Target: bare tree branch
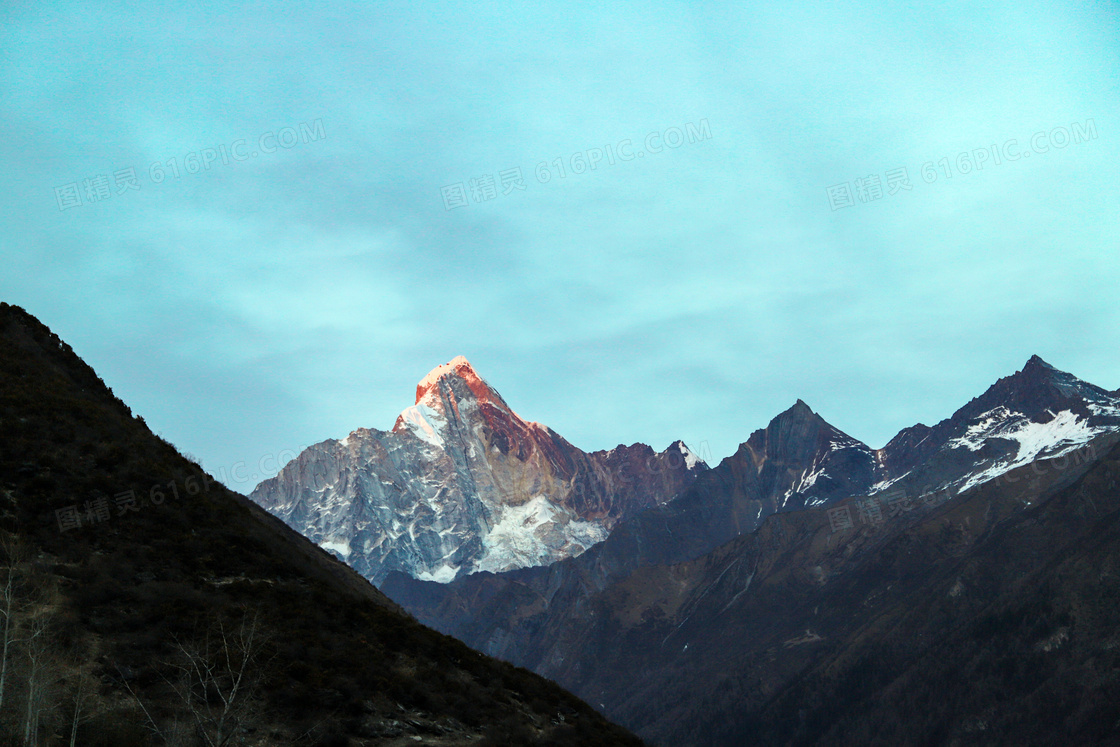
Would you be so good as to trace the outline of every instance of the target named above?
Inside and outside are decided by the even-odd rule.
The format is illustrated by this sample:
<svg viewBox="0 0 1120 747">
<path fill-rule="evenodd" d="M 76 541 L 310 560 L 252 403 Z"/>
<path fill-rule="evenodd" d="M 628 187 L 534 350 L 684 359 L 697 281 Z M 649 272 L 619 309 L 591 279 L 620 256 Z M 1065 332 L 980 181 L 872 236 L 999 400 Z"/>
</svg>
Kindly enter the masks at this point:
<svg viewBox="0 0 1120 747">
<path fill-rule="evenodd" d="M 261 679 L 263 666 L 260 660 L 262 645 L 259 618 L 254 614 L 244 616 L 234 628 L 226 618 L 219 618 L 210 625 L 200 640 L 185 643 L 175 639 L 179 659 L 169 664 L 179 672 L 175 679 L 165 678 L 194 719 L 198 734 L 209 747 L 226 747 L 251 715 L 256 704 L 256 690 Z"/>
</svg>

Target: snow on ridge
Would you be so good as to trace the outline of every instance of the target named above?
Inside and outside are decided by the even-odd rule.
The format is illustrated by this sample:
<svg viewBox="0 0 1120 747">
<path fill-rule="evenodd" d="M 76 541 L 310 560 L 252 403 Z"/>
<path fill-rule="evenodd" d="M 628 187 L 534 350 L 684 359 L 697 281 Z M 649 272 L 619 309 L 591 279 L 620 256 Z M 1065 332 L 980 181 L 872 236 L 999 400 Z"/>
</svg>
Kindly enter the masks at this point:
<svg viewBox="0 0 1120 747">
<path fill-rule="evenodd" d="M 1007 434 L 1020 443 L 1016 461 L 1023 464 L 1033 460 L 1044 451 L 1065 443 L 1079 446 L 1091 440 L 1101 430 L 1090 427 L 1086 421 L 1079 420 L 1078 416 L 1070 410 L 1063 410 L 1047 423 L 1037 423 L 1029 421 L 1022 424 L 1015 432 Z"/>
<path fill-rule="evenodd" d="M 678 446 L 685 460 L 686 469 L 690 470 L 695 466 L 702 461 L 697 455 L 693 452 L 682 442 L 678 442 Z"/>
<path fill-rule="evenodd" d="M 401 412 L 399 417 L 402 423 L 419 439 L 439 448 L 444 448 L 445 444 L 441 432 L 446 426 L 446 421 L 441 413 L 425 404 L 418 404 L 409 407 Z"/>
<path fill-rule="evenodd" d="M 868 492 L 868 496 L 884 491 L 895 483 L 909 475 L 912 471 L 908 471 L 903 474 L 892 479 L 883 480 L 872 485 Z"/>
<path fill-rule="evenodd" d="M 1111 417 L 1120 417 L 1120 407 L 1111 405 L 1102 405 L 1095 403 L 1087 403 L 1087 407 L 1093 415 Z"/>
<path fill-rule="evenodd" d="M 784 494 L 781 504 L 783 508 L 793 495 L 801 493 L 814 485 L 819 478 L 825 475 L 825 467 L 819 465 L 816 469 L 808 468 L 802 472 L 798 479 L 797 483 L 790 487 Z"/>
<path fill-rule="evenodd" d="M 837 451 L 849 448 L 855 448 L 871 452 L 870 448 L 865 444 L 851 437 L 836 431 L 836 435 L 830 439 L 829 446 L 829 452 Z"/>
<path fill-rule="evenodd" d="M 824 467 L 822 466 L 807 475 L 803 473 L 802 477 L 799 482 L 795 490 L 795 492 L 799 493 L 813 486 L 816 482 L 818 478 L 825 475 Z"/>
<path fill-rule="evenodd" d="M 986 440 L 993 437 L 1014 438 L 1015 427 L 1022 423 L 1026 419 L 1024 414 L 1010 411 L 1007 407 L 1001 405 L 976 417 L 977 422 L 969 426 L 964 435 L 950 441 L 946 444 L 946 448 L 967 448 L 971 451 L 978 451 L 983 447 Z"/>
<path fill-rule="evenodd" d="M 425 388 L 434 384 L 444 375 L 455 372 L 458 368 L 463 366 L 474 371 L 470 364 L 464 356 L 459 355 L 447 363 L 439 365 L 433 369 L 418 383 L 418 387 L 423 387 Z"/>
<path fill-rule="evenodd" d="M 960 488 L 962 492 L 1032 462 L 1041 457 L 1058 458 L 1082 446 L 1096 436 L 1116 427 L 1093 428 L 1070 410 L 1062 410 L 1051 421 L 1043 423 L 1026 420 L 1015 423 L 1014 427 L 1002 429 L 996 436 L 1018 442 L 1017 454 L 1008 460 L 1000 461 L 968 478 Z"/>
</svg>

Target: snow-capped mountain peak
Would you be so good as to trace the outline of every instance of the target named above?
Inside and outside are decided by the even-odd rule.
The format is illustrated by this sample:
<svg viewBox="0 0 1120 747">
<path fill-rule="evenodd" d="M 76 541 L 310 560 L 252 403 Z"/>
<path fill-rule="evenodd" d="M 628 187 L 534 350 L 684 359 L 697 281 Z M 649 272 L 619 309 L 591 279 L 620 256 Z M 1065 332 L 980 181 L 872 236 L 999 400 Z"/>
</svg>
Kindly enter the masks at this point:
<svg viewBox="0 0 1120 747">
<path fill-rule="evenodd" d="M 799 398 L 794 405 L 771 420 L 766 428 L 754 432 L 739 449 L 752 463 L 767 496 L 774 501 L 772 510 L 818 506 L 869 486 L 878 478 L 880 470 L 870 448 L 830 424 Z"/>
<path fill-rule="evenodd" d="M 692 470 L 697 468 L 704 469 L 708 467 L 701 457 L 696 454 L 682 441 L 678 440 L 669 446 L 671 447 L 676 446 L 680 452 L 685 461 L 685 465 L 687 469 Z"/>
<path fill-rule="evenodd" d="M 479 375 L 463 355 L 433 369 L 417 384 L 414 404 L 401 412 L 392 429 L 394 433 L 410 433 L 419 439 L 434 446 L 441 447 L 449 436 L 448 428 L 452 424 L 463 424 L 469 429 L 483 422 L 493 426 L 495 419 L 508 420 L 521 430 L 533 425 L 518 416 L 506 403 L 499 393 Z M 487 412 L 488 407 L 495 408 L 497 412 Z"/>
<path fill-rule="evenodd" d="M 891 479 L 897 480 L 912 470 L 918 470 L 910 477 L 935 490 L 945 486 L 962 491 L 977 486 L 1040 458 L 1059 458 L 1087 444 L 1100 435 L 1120 430 L 1120 400 L 1112 393 L 1053 367 L 1035 354 L 1020 371 L 1000 379 L 983 393 L 932 428 L 918 427 L 904 430 L 882 449 Z"/>
<path fill-rule="evenodd" d="M 259 484 L 250 497 L 305 535 L 344 559 L 376 584 L 391 570 L 401 570 L 419 579 L 446 582 L 458 575 L 482 570 L 497 571 L 549 563 L 578 554 L 602 540 L 622 516 L 669 500 L 708 467 L 684 445 L 672 446 L 659 454 L 642 444 L 587 455 L 546 427 L 521 419 L 461 355 L 431 370 L 416 386 L 415 403 L 400 412 L 390 432 L 359 428 L 343 441 L 328 441 L 309 448 L 274 478 Z"/>
<path fill-rule="evenodd" d="M 501 397 L 486 381 L 482 379 L 464 356 L 460 355 L 448 362 L 433 369 L 417 384 L 415 404 L 426 404 L 434 407 L 443 394 L 453 390 L 452 381 L 456 379 L 462 382 L 470 393 L 479 404 L 489 403 L 511 412 L 508 406 Z"/>
</svg>

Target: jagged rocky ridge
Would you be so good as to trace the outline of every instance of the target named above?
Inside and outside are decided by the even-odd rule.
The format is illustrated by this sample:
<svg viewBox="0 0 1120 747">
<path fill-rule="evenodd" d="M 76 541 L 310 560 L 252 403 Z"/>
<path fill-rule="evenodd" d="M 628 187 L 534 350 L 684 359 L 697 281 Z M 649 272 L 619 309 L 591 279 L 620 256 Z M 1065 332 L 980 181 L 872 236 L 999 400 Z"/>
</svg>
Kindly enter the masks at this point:
<svg viewBox="0 0 1120 747">
<path fill-rule="evenodd" d="M 647 738 L 666 744 L 731 744 L 748 736 L 747 722 L 790 736 L 774 724 L 773 702 L 810 662 L 820 640 L 840 638 L 852 647 L 878 607 L 861 607 L 863 600 L 888 593 L 896 577 L 858 576 L 893 560 L 874 555 L 917 525 L 927 537 L 957 525 L 934 552 L 947 569 L 956 566 L 997 524 L 1032 521 L 1028 512 L 1088 472 L 1109 452 L 1120 430 L 1120 397 L 1032 358 L 1022 370 L 1001 380 L 940 424 L 907 428 L 880 450 L 873 450 L 833 428 L 799 401 L 673 501 L 623 520 L 607 540 L 582 555 L 547 567 L 472 576 L 441 587 L 392 573 L 381 588 L 424 621 L 482 650 L 552 677 Z M 838 608 L 827 632 L 805 621 L 825 604 Z M 982 545 L 989 556 L 1042 553 L 1045 549 Z M 824 713 L 819 703 L 799 703 L 787 693 L 781 707 Z M 865 587 L 856 604 L 834 591 L 858 583 Z M 952 522 L 933 525 L 956 506 L 969 507 Z M 985 603 L 995 603 L 1002 589 L 987 580 Z M 921 569 L 911 564 L 906 571 L 919 584 Z"/>
<path fill-rule="evenodd" d="M 674 497 L 708 467 L 679 440 L 659 454 L 643 443 L 586 454 L 548 428 L 519 417 L 461 356 L 431 371 L 417 384 L 415 404 L 402 411 L 390 432 L 360 428 L 342 440 L 329 440 L 306 449 L 274 478 L 257 485 L 250 498 L 316 543 L 334 553 L 376 584 L 392 570 L 422 579 L 446 583 L 461 574 L 543 565 L 579 554 L 603 540 L 619 520 Z"/>
</svg>

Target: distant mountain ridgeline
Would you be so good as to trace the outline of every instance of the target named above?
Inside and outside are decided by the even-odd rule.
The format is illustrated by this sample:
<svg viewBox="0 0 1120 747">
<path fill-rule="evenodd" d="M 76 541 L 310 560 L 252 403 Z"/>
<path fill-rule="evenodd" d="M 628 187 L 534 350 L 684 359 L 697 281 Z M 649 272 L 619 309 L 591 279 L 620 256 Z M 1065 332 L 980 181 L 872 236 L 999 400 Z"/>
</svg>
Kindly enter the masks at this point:
<svg viewBox="0 0 1120 747">
<path fill-rule="evenodd" d="M 1120 553 L 1116 448 L 1120 432 L 1120 401 L 1115 394 L 1077 379 L 1033 357 L 1022 370 L 1001 380 L 940 424 L 907 428 L 877 451 L 830 426 L 800 401 L 671 501 L 620 521 L 605 542 L 547 567 L 465 576 L 447 584 L 431 584 L 391 572 L 381 589 L 421 620 L 483 651 L 547 675 L 603 709 L 604 713 L 657 744 L 1066 744 L 1107 744 L 1117 736 L 1115 625 L 1120 619 L 1111 567 Z"/>
</svg>

